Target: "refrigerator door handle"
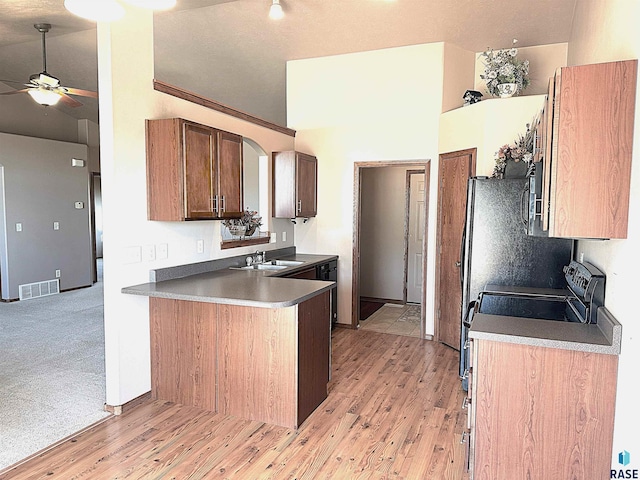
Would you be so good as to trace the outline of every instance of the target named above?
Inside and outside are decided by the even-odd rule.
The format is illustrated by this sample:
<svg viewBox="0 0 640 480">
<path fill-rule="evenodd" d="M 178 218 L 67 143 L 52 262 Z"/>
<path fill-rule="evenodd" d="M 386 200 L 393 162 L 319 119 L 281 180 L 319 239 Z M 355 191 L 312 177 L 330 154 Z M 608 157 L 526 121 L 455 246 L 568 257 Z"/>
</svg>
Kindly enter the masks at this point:
<svg viewBox="0 0 640 480">
<path fill-rule="evenodd" d="M 472 310 L 476 314 L 476 308 L 478 304 L 478 302 L 474 300 L 474 301 L 470 302 L 467 308 L 467 309 L 463 322 L 464 326 L 468 328 L 471 328 L 472 323 L 473 319 L 473 315 L 471 315 Z"/>
<path fill-rule="evenodd" d="M 461 292 L 464 292 L 464 267 L 463 267 L 465 259 L 465 254 L 466 232 L 466 220 L 465 223 L 462 234 L 460 249 L 459 261 L 456 263 L 456 267 L 461 267 L 459 271 L 460 282 L 461 288 Z"/>
<path fill-rule="evenodd" d="M 521 193 L 520 204 L 520 212 L 522 224 L 525 226 L 525 232 L 528 232 L 529 210 L 529 200 L 530 190 L 529 181 L 527 181 Z"/>
</svg>

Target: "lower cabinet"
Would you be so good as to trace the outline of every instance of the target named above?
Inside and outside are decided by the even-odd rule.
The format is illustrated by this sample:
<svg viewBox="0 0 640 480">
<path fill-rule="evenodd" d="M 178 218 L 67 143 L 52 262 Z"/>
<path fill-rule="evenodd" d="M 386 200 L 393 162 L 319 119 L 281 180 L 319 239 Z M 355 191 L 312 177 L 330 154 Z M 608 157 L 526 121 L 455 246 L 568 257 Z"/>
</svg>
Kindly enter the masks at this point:
<svg viewBox="0 0 640 480">
<path fill-rule="evenodd" d="M 470 478 L 477 480 L 511 479 L 552 480 L 609 478 L 611 465 L 618 356 L 474 339 L 472 351 L 471 408 L 469 412 L 470 442 Z"/>
<path fill-rule="evenodd" d="M 297 428 L 327 396 L 327 384 L 329 380 L 330 307 L 328 291 L 294 306 L 285 308 L 264 308 L 150 298 L 152 397 L 198 407 L 244 418 L 293 428 Z"/>
</svg>

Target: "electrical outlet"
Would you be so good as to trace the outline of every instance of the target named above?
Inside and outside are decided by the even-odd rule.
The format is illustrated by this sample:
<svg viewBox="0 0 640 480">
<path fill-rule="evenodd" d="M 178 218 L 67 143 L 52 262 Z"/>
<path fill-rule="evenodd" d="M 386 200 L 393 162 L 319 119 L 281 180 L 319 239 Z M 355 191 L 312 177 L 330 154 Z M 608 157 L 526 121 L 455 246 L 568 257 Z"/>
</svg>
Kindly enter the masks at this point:
<svg viewBox="0 0 640 480">
<path fill-rule="evenodd" d="M 286 242 L 287 237 L 287 233 L 288 232 L 284 231 L 282 233 L 282 242 Z"/>
<path fill-rule="evenodd" d="M 57 269 L 56 271 L 55 269 L 55 276 L 56 278 L 60 278 L 61 274 L 61 270 Z"/>
<path fill-rule="evenodd" d="M 147 245 L 143 247 L 143 259 L 148 262 L 155 261 L 156 257 L 156 250 L 155 245 Z"/>
<path fill-rule="evenodd" d="M 579 255 L 579 262 L 582 263 L 584 262 L 584 252 L 580 252 Z"/>
<path fill-rule="evenodd" d="M 59 230 L 60 226 L 59 222 L 55 221 L 57 222 L 53 222 L 53 229 L 55 230 Z"/>
<path fill-rule="evenodd" d="M 277 241 L 277 232 L 271 232 L 270 237 L 270 243 L 276 243 Z"/>
<path fill-rule="evenodd" d="M 166 244 L 160 244 L 157 246 L 156 257 L 156 258 L 160 260 L 169 258 L 168 257 L 168 244 L 164 243 Z"/>
<path fill-rule="evenodd" d="M 16 230 L 17 232 L 21 232 L 22 230 L 22 223 L 16 223 Z"/>
<path fill-rule="evenodd" d="M 197 240 L 196 249 L 198 254 L 200 254 L 204 253 L 204 242 L 202 239 L 198 239 L 200 240 Z"/>
</svg>

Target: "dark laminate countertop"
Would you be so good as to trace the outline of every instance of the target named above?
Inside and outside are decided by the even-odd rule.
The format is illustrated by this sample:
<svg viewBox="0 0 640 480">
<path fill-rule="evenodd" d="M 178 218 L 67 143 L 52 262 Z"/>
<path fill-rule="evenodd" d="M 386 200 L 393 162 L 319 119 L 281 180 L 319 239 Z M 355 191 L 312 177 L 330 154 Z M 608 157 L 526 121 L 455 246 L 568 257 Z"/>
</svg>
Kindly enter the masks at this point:
<svg viewBox="0 0 640 480">
<path fill-rule="evenodd" d="M 295 305 L 335 287 L 335 282 L 316 280 L 281 278 L 283 276 L 310 268 L 338 258 L 334 255 L 295 254 L 277 259 L 301 261 L 300 265 L 287 267 L 280 270 L 244 270 L 236 268 L 228 268 L 167 280 L 136 285 L 122 288 L 122 293 L 144 296 L 211 303 L 228 304 L 269 308 L 281 308 Z"/>
<path fill-rule="evenodd" d="M 605 307 L 599 307 L 597 318 L 597 324 L 585 324 L 569 322 L 558 322 L 554 321 L 484 314 L 479 313 L 474 315 L 472 324 L 469 334 L 470 338 L 521 344 L 607 354 L 619 354 L 621 347 L 621 326 Z"/>
</svg>

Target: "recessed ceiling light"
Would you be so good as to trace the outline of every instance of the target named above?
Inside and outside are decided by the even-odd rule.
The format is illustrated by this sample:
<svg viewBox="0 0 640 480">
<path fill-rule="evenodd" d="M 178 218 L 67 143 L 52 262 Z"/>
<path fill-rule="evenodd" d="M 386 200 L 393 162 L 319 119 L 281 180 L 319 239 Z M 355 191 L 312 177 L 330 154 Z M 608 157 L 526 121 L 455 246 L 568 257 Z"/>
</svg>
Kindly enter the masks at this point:
<svg viewBox="0 0 640 480">
<path fill-rule="evenodd" d="M 67 10 L 73 14 L 92 21 L 103 21 L 110 22 L 122 18 L 125 13 L 124 8 L 115 0 L 65 0 L 64 5 Z"/>
<path fill-rule="evenodd" d="M 126 3 L 138 7 L 145 8 L 155 10 L 167 10 L 173 8 L 176 4 L 176 0 L 121 0 Z"/>
</svg>

